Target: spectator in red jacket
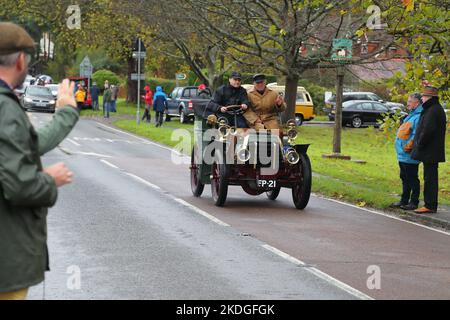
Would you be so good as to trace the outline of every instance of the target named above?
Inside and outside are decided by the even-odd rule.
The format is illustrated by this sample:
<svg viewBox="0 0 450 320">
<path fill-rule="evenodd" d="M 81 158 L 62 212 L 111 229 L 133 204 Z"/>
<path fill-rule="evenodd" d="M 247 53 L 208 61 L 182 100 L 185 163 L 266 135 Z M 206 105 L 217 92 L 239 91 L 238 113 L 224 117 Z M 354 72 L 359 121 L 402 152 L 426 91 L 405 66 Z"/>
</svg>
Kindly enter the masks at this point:
<svg viewBox="0 0 450 320">
<path fill-rule="evenodd" d="M 153 94 L 149 86 L 145 86 L 144 90 L 146 93 L 144 97 L 145 107 L 145 112 L 143 116 L 142 120 L 146 119 L 146 122 L 150 123 L 151 122 L 151 118 L 150 107 L 152 106 L 153 102 Z"/>
</svg>

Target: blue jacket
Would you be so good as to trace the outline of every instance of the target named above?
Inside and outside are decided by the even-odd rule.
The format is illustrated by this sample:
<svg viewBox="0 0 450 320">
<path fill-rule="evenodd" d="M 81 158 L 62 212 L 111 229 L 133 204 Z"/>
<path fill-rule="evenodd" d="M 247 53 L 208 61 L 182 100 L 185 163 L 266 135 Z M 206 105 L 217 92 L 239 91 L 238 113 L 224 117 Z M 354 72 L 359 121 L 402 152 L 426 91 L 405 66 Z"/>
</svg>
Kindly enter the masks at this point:
<svg viewBox="0 0 450 320">
<path fill-rule="evenodd" d="M 401 162 L 411 164 L 419 164 L 419 161 L 411 159 L 411 151 L 413 146 L 415 134 L 420 120 L 421 114 L 423 110 L 422 106 L 420 105 L 409 114 L 404 120 L 397 133 L 395 144 L 397 156 L 398 161 Z"/>
<path fill-rule="evenodd" d="M 156 92 L 153 98 L 153 110 L 157 111 L 158 112 L 164 112 L 164 111 L 167 107 L 167 97 L 166 93 L 163 92 L 161 86 L 157 86 L 156 88 Z"/>
</svg>

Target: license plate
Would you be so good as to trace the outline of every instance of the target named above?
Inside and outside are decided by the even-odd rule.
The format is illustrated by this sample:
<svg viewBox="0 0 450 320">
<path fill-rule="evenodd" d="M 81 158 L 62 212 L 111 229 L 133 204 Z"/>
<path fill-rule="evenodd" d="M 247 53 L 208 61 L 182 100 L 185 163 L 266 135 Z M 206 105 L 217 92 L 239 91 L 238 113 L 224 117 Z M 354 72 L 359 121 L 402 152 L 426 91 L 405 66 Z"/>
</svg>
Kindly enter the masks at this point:
<svg viewBox="0 0 450 320">
<path fill-rule="evenodd" d="M 277 182 L 276 180 L 257 180 L 257 184 L 258 188 L 276 188 Z"/>
<path fill-rule="evenodd" d="M 44 107 L 48 104 L 44 103 L 36 103 L 36 106 L 40 107 Z"/>
</svg>

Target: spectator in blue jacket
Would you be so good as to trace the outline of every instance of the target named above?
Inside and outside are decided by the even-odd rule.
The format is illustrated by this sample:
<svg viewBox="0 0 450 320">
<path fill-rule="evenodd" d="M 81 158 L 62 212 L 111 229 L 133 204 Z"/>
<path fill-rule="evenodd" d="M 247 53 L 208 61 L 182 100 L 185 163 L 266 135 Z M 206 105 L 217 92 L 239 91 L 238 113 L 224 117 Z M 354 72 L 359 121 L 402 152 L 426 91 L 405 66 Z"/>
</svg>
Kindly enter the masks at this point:
<svg viewBox="0 0 450 320">
<path fill-rule="evenodd" d="M 407 104 L 407 107 L 410 113 L 404 120 L 397 133 L 395 143 L 396 151 L 400 169 L 400 177 L 402 181 L 403 190 L 400 202 L 394 204 L 391 206 L 407 210 L 414 210 L 418 208 L 420 191 L 420 181 L 418 177 L 418 173 L 419 161 L 415 160 L 411 158 L 411 153 L 413 146 L 415 136 L 423 109 L 421 103 L 421 95 L 418 93 L 414 93 L 409 96 Z"/>
<path fill-rule="evenodd" d="M 163 121 L 164 112 L 167 108 L 167 97 L 166 93 L 164 93 L 161 86 L 157 86 L 156 88 L 156 92 L 153 98 L 153 109 L 156 113 L 155 122 L 156 120 L 156 127 L 160 127 L 162 125 Z"/>
</svg>

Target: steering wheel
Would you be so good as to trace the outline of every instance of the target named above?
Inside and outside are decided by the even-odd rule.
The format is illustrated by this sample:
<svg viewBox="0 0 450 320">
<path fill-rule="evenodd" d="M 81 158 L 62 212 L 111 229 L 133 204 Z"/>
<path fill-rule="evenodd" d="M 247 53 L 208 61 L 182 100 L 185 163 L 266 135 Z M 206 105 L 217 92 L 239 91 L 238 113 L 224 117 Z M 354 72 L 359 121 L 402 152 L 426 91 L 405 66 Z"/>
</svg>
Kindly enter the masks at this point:
<svg viewBox="0 0 450 320">
<path fill-rule="evenodd" d="M 225 112 L 231 115 L 239 115 L 244 113 L 244 109 L 243 111 L 241 105 L 231 105 L 226 107 L 227 111 Z"/>
</svg>

